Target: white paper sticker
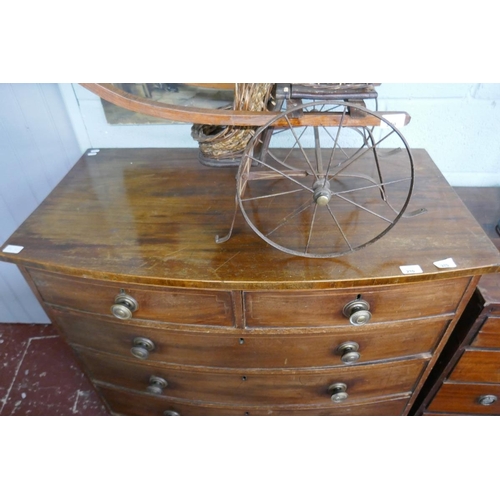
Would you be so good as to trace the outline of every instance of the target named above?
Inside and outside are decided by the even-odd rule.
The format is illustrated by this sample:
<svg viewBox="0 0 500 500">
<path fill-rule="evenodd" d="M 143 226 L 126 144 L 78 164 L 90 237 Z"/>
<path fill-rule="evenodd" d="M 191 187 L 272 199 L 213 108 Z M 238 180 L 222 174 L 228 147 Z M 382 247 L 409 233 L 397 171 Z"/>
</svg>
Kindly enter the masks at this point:
<svg viewBox="0 0 500 500">
<path fill-rule="evenodd" d="M 453 268 L 457 267 L 456 263 L 454 262 L 452 258 L 448 258 L 443 260 L 434 262 L 434 265 L 439 268 L 441 269 L 448 268 Z"/>
<path fill-rule="evenodd" d="M 393 125 L 398 128 L 401 128 L 405 126 L 406 117 L 406 113 L 393 113 L 395 114 L 382 115 L 382 117 L 388 121 Z M 380 125 L 381 128 L 389 128 L 389 125 L 385 122 L 381 120 Z"/>
<path fill-rule="evenodd" d="M 94 156 L 98 154 L 95 152 L 90 152 L 86 155 L 89 156 Z"/>
<path fill-rule="evenodd" d="M 423 273 L 423 271 L 419 265 L 407 265 L 405 266 L 400 266 L 400 268 L 404 275 L 405 274 L 416 274 Z"/>
<path fill-rule="evenodd" d="M 9 253 L 16 254 L 20 253 L 24 248 L 23 246 L 11 245 L 7 245 L 2 251 L 5 253 Z"/>
<path fill-rule="evenodd" d="M 91 152 L 92 153 L 96 153 L 100 152 L 100 149 L 91 149 L 90 153 Z"/>
</svg>

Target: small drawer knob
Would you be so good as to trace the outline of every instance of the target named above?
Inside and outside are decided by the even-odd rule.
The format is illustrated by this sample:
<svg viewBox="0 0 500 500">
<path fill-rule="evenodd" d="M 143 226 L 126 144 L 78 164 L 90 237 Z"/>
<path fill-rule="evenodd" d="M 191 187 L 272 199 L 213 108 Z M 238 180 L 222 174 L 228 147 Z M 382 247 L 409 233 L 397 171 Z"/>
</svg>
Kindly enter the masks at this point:
<svg viewBox="0 0 500 500">
<path fill-rule="evenodd" d="M 350 364 L 354 363 L 359 360 L 361 356 L 359 352 L 358 353 L 359 348 L 359 344 L 355 342 L 351 341 L 346 341 L 339 345 L 336 351 L 341 357 L 341 361 L 345 364 Z"/>
<path fill-rule="evenodd" d="M 493 395 L 483 395 L 478 398 L 478 403 L 485 406 L 489 406 L 495 404 L 498 400 L 497 396 Z"/>
<path fill-rule="evenodd" d="M 163 412 L 163 416 L 180 416 L 180 414 L 179 413 L 172 410 L 166 410 L 168 411 Z"/>
<path fill-rule="evenodd" d="M 150 339 L 142 337 L 137 337 L 132 340 L 133 347 L 131 348 L 131 352 L 133 356 L 139 359 L 143 359 L 143 360 L 148 358 L 150 352 L 154 350 L 156 346 Z"/>
<path fill-rule="evenodd" d="M 348 398 L 347 388 L 346 384 L 342 383 L 334 383 L 336 384 L 332 384 L 329 388 L 330 393 L 331 391 L 331 400 L 336 403 L 341 402 Z"/>
<path fill-rule="evenodd" d="M 162 394 L 164 388 L 168 387 L 168 382 L 164 379 L 160 377 L 154 375 L 150 377 L 149 382 L 150 385 L 146 388 L 147 391 L 152 394 L 158 395 Z"/>
<path fill-rule="evenodd" d="M 362 299 L 355 299 L 344 306 L 343 310 L 343 314 L 347 317 L 352 325 L 357 326 L 366 324 L 370 321 L 372 316 L 369 310 L 370 308 L 369 303 Z"/>
<path fill-rule="evenodd" d="M 111 310 L 112 314 L 118 319 L 127 320 L 132 318 L 132 314 L 138 309 L 138 302 L 131 296 L 123 292 L 115 296 L 115 303 L 112 305 Z"/>
</svg>

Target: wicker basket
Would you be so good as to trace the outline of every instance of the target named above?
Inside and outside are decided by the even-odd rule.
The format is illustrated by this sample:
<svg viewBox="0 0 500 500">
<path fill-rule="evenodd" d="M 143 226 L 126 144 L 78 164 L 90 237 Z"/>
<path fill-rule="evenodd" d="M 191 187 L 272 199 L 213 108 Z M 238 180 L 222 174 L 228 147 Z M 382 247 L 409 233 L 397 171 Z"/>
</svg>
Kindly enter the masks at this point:
<svg viewBox="0 0 500 500">
<path fill-rule="evenodd" d="M 214 166 L 238 164 L 242 153 L 255 131 L 255 127 L 216 126 L 210 125 L 196 124 L 192 126 L 191 135 L 199 143 L 200 153 L 200 160 L 203 164 Z M 235 85 L 234 110 L 257 111 L 266 111 L 271 94 L 271 90 L 274 84 L 270 83 L 241 83 Z"/>
</svg>

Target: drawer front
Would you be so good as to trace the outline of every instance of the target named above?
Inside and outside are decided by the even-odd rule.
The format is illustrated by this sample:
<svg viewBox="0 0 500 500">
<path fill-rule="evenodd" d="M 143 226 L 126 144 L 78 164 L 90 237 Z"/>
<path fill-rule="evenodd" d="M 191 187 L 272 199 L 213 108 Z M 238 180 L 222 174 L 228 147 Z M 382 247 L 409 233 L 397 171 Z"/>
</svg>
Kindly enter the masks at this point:
<svg viewBox="0 0 500 500">
<path fill-rule="evenodd" d="M 234 316 L 231 293 L 222 291 L 193 290 L 170 288 L 150 287 L 107 282 L 98 282 L 77 278 L 71 278 L 31 269 L 29 272 L 45 302 L 56 305 L 113 317 L 111 309 L 115 301 L 115 297 L 123 290 L 137 301 L 138 305 L 137 311 L 133 312 L 133 318 L 138 319 L 185 324 L 229 326 L 234 325 Z"/>
<path fill-rule="evenodd" d="M 469 281 L 469 277 L 452 280 L 381 287 L 354 288 L 350 290 L 302 292 L 244 292 L 244 303 L 247 327 L 295 327 L 349 325 L 349 320 L 343 313 L 344 307 L 353 300 L 362 299 L 370 305 L 371 319 L 372 323 L 454 313 Z"/>
<path fill-rule="evenodd" d="M 113 413 L 123 415 L 148 416 L 163 416 L 165 412 L 173 412 L 181 416 L 395 416 L 402 415 L 406 407 L 408 401 L 407 397 L 367 404 L 355 405 L 346 405 L 322 407 L 310 407 L 240 406 L 195 404 L 189 404 L 173 400 L 169 398 L 150 396 L 103 386 L 97 387 Z"/>
<path fill-rule="evenodd" d="M 53 309 L 53 315 L 70 343 L 126 357 L 132 360 L 139 358 L 158 363 L 235 368 L 289 368 L 300 367 L 341 366 L 401 357 L 410 356 L 433 351 L 450 320 L 441 318 L 425 319 L 411 322 L 389 323 L 383 326 L 370 325 L 360 331 L 342 327 L 324 334 L 268 334 L 244 332 L 217 334 L 202 332 L 182 332 L 171 330 L 141 327 L 134 325 L 103 320 L 99 317 Z M 352 364 L 348 361 L 357 355 L 359 359 Z"/>
<path fill-rule="evenodd" d="M 119 358 L 78 349 L 77 351 L 94 380 L 104 382 L 121 387 L 148 393 L 148 386 L 154 385 L 151 381 L 152 376 L 161 378 L 169 384 L 159 393 L 165 397 L 179 398 L 194 401 L 205 401 L 222 403 L 255 405 L 306 404 L 331 404 L 337 406 L 343 404 L 331 402 L 330 386 L 341 383 L 346 385 L 347 401 L 357 402 L 367 398 L 375 398 L 411 392 L 428 360 L 418 359 L 349 367 L 317 370 L 259 370 L 199 369 L 129 362 Z"/>
<path fill-rule="evenodd" d="M 476 415 L 500 415 L 500 385 L 482 384 L 450 383 L 444 383 L 427 409 L 432 412 L 454 413 Z"/>
<path fill-rule="evenodd" d="M 496 383 L 500 384 L 500 351 L 496 351 L 466 350 L 453 370 L 448 379 L 452 381 L 477 382 Z"/>
<path fill-rule="evenodd" d="M 483 324 L 471 345 L 475 347 L 494 348 L 500 349 L 500 318 L 496 317 L 489 317 Z"/>
</svg>

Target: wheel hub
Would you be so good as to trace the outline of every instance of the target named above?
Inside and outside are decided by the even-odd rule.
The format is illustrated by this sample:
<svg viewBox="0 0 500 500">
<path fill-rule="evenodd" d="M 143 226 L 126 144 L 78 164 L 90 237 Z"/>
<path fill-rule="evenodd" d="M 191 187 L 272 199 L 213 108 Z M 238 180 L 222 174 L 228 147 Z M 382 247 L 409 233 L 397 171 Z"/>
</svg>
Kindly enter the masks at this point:
<svg viewBox="0 0 500 500">
<path fill-rule="evenodd" d="M 314 191 L 313 196 L 315 203 L 321 206 L 326 206 L 331 199 L 332 193 L 330 187 L 330 182 L 325 179 L 318 179 L 313 186 Z"/>
</svg>

